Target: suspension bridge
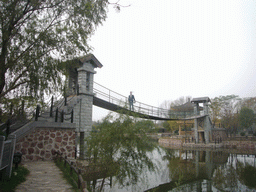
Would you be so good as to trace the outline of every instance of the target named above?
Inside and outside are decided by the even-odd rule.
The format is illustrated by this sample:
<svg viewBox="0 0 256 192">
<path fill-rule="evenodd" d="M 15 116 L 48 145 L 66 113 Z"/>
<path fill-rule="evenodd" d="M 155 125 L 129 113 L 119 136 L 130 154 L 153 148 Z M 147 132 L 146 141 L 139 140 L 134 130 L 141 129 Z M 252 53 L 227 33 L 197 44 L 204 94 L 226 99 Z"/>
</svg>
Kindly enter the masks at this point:
<svg viewBox="0 0 256 192">
<path fill-rule="evenodd" d="M 193 112 L 189 111 L 178 111 L 156 107 L 140 102 L 136 101 L 134 104 L 134 110 L 132 111 L 128 109 L 128 99 L 127 97 L 109 89 L 95 82 L 94 81 L 93 90 L 94 95 L 93 98 L 93 105 L 112 111 L 126 113 L 132 116 L 136 116 L 147 119 L 158 120 L 189 120 L 197 118 L 207 116 L 202 113 L 200 114 L 195 114 L 193 110 Z"/>
</svg>

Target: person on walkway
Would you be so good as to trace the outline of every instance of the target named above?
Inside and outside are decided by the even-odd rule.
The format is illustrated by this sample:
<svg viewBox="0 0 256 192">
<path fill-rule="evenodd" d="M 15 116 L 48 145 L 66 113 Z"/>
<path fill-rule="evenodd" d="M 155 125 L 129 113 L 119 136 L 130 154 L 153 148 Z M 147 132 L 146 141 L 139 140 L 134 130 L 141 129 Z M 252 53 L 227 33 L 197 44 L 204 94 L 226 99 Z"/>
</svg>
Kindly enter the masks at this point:
<svg viewBox="0 0 256 192">
<path fill-rule="evenodd" d="M 133 103 L 137 102 L 135 100 L 134 94 L 133 96 L 132 92 L 130 92 L 130 94 L 128 98 L 129 106 L 129 110 L 133 110 L 134 112 L 134 108 Z"/>
</svg>

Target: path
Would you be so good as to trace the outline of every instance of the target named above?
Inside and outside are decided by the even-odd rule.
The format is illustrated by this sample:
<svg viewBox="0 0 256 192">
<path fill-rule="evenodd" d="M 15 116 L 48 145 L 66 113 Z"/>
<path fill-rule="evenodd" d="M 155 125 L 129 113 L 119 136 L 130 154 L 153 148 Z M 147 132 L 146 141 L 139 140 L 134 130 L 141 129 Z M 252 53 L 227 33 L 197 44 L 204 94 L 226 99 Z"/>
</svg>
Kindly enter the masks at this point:
<svg viewBox="0 0 256 192">
<path fill-rule="evenodd" d="M 62 173 L 58 167 L 57 167 L 53 161 L 36 161 L 32 162 L 25 162 L 23 166 L 30 170 L 30 174 L 27 177 L 25 182 L 21 184 L 16 188 L 15 192 L 73 192 L 72 186 L 63 178 Z"/>
</svg>

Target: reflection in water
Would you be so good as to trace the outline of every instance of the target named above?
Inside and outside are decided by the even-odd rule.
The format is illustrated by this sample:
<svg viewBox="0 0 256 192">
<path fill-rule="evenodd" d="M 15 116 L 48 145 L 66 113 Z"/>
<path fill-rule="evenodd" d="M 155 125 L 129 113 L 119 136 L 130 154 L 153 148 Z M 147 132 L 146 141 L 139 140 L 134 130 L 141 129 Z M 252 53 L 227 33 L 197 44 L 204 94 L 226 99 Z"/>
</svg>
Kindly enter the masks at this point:
<svg viewBox="0 0 256 192">
<path fill-rule="evenodd" d="M 255 155 L 246 155 L 230 154 L 229 157 L 228 163 L 224 164 L 216 169 L 215 173 L 212 179 L 218 189 L 225 191 L 236 191 L 239 189 L 243 191 L 256 191 L 256 172 L 255 159 Z"/>
<path fill-rule="evenodd" d="M 244 184 L 250 188 L 255 188 L 256 190 L 256 169 L 255 165 L 253 166 L 248 163 L 242 164 L 244 163 L 238 162 L 238 168 L 236 169 L 238 169 L 237 173 L 238 171 L 239 180 Z"/>
<path fill-rule="evenodd" d="M 147 191 L 208 191 L 212 191 L 213 187 L 211 179 L 213 174 L 214 169 L 220 164 L 226 163 L 228 158 L 228 154 L 227 153 L 208 151 L 184 150 L 178 150 L 170 149 L 166 151 L 166 155 L 163 159 L 168 159 L 169 163 L 168 165 L 169 171 L 169 176 L 170 182 L 164 184 Z"/>
<path fill-rule="evenodd" d="M 110 192 L 120 191 L 124 192 L 129 191 L 144 191 L 157 192 L 170 191 L 174 192 L 179 191 L 194 191 L 198 192 L 205 191 L 209 192 L 213 191 L 256 191 L 256 174 L 255 155 L 245 155 L 230 153 L 223 151 L 205 150 L 207 151 L 199 150 L 165 149 L 157 147 L 153 149 L 150 147 L 148 152 L 144 154 L 151 159 L 152 163 L 149 167 L 146 162 L 140 159 L 142 157 L 135 157 L 127 159 L 113 168 L 112 166 L 107 170 L 112 170 L 112 176 L 107 175 L 92 179 L 89 183 L 95 190 L 93 191 L 112 191 Z M 104 165 L 106 170 L 107 165 Z M 131 176 L 133 179 L 129 179 Z"/>
<path fill-rule="evenodd" d="M 247 155 L 229 154 L 228 152 L 220 151 L 213 151 L 209 150 L 205 151 L 193 150 L 192 151 L 174 150 L 169 149 L 167 156 L 169 162 L 170 178 L 171 182 L 159 186 L 147 191 L 194 191 L 198 192 L 205 191 L 209 192 L 214 191 L 256 191 L 256 178 L 255 155 Z"/>
</svg>

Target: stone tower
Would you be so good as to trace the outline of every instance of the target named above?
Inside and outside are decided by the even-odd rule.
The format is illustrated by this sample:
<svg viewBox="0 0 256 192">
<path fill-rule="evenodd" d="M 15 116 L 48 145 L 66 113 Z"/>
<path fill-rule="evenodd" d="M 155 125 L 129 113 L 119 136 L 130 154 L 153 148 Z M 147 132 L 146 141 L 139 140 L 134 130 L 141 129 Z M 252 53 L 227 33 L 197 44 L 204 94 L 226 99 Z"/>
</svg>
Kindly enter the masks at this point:
<svg viewBox="0 0 256 192">
<path fill-rule="evenodd" d="M 93 96 L 94 96 L 93 91 L 93 79 L 96 72 L 94 69 L 98 67 L 101 69 L 102 65 L 92 53 L 75 61 L 69 69 L 68 86 L 67 95 L 70 99 L 69 105 L 73 107 L 74 113 L 74 122 L 76 125 L 76 130 L 78 134 L 79 132 L 80 138 L 80 157 L 84 159 L 84 138 L 89 135 L 92 128 L 92 118 Z"/>
<path fill-rule="evenodd" d="M 194 105 L 194 116 L 195 114 L 194 122 L 194 134 L 196 143 L 200 142 L 199 141 L 199 124 L 203 124 L 203 128 L 202 133 L 200 130 L 201 136 L 205 141 L 206 145 L 207 144 L 210 142 L 211 134 L 211 123 L 208 111 L 208 103 L 211 102 L 209 98 L 210 97 L 202 97 L 200 98 L 195 98 L 191 100 L 191 104 L 192 102 Z M 203 113 L 201 114 L 200 115 L 199 103 L 203 103 Z"/>
</svg>

